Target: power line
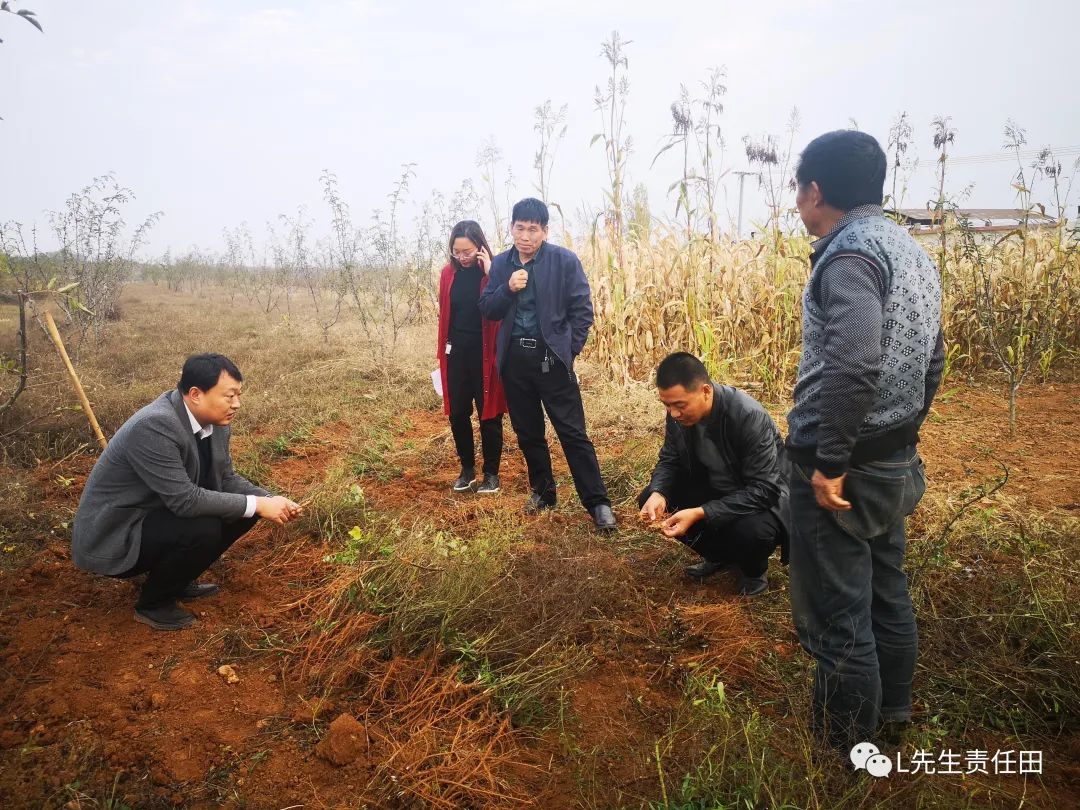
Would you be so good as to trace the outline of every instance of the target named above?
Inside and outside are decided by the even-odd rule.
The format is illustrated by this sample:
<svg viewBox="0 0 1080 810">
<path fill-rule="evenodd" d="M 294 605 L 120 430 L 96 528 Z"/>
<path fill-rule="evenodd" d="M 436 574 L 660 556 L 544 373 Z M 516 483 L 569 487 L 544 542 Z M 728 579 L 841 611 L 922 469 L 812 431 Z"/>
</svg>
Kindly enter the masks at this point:
<svg viewBox="0 0 1080 810">
<path fill-rule="evenodd" d="M 949 156 L 948 161 L 953 164 L 984 164 L 1002 162 L 1011 162 L 1017 160 L 1017 153 L 1010 151 L 1008 152 L 961 156 Z M 1049 148 L 1053 155 L 1058 158 L 1080 156 L 1080 145 L 1057 148 Z M 1041 149 L 1022 150 L 1018 153 L 1020 160 L 1036 158 L 1045 150 Z"/>
</svg>

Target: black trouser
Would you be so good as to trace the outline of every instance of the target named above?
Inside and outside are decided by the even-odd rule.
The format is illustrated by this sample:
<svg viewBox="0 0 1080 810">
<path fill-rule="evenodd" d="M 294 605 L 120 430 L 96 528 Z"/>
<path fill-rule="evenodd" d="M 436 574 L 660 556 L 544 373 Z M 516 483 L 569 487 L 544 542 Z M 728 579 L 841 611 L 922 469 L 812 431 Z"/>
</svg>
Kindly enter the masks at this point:
<svg viewBox="0 0 1080 810">
<path fill-rule="evenodd" d="M 594 447 L 587 435 L 582 400 L 576 377 L 538 340 L 536 348 L 521 347 L 519 338 L 511 338 L 509 353 L 505 361 L 502 376 L 510 418 L 527 465 L 531 489 L 546 503 L 555 504 L 556 492 L 543 414 L 545 410 L 560 441 L 581 502 L 588 510 L 600 504 L 611 505 L 602 479 Z"/>
<path fill-rule="evenodd" d="M 158 509 L 150 512 L 143 521 L 140 551 L 136 564 L 118 577 L 127 578 L 148 572 L 136 608 L 154 608 L 173 601 L 179 591 L 195 580 L 235 542 L 256 524 L 258 517 L 229 521 L 214 517 L 182 518 L 165 509 Z"/>
<path fill-rule="evenodd" d="M 784 527 L 772 512 L 760 512 L 736 519 L 717 530 L 710 529 L 705 520 L 697 522 L 680 541 L 710 562 L 737 565 L 745 576 L 760 577 L 767 571 L 768 559 L 783 537 Z M 719 498 L 723 495 L 703 487 L 687 485 L 679 489 L 679 493 L 668 504 L 668 513 L 700 506 L 710 500 Z M 639 497 L 639 506 L 643 506 L 650 493 L 646 489 Z"/>
<path fill-rule="evenodd" d="M 449 421 L 457 452 L 462 468 L 467 471 L 475 469 L 475 446 L 471 418 L 474 401 L 478 418 L 483 414 L 484 399 L 483 349 L 479 335 L 474 342 L 456 339 L 447 358 L 447 393 L 450 410 Z M 501 415 L 491 419 L 480 419 L 480 432 L 484 474 L 498 475 L 503 444 L 503 424 Z"/>
</svg>

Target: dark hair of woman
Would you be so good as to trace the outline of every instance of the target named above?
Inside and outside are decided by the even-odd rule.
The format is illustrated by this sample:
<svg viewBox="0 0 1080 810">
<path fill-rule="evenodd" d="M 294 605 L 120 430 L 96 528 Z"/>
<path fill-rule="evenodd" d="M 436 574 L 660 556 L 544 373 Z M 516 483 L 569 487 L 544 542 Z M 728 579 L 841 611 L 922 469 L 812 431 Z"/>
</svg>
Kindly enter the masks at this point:
<svg viewBox="0 0 1080 810">
<path fill-rule="evenodd" d="M 459 270 L 463 267 L 453 254 L 455 241 L 460 238 L 468 239 L 475 245 L 478 251 L 482 249 L 487 250 L 488 255 L 493 255 L 482 229 L 477 221 L 465 220 L 457 223 L 451 230 L 448 245 L 448 251 L 450 255 L 450 260 L 455 270 Z"/>
</svg>

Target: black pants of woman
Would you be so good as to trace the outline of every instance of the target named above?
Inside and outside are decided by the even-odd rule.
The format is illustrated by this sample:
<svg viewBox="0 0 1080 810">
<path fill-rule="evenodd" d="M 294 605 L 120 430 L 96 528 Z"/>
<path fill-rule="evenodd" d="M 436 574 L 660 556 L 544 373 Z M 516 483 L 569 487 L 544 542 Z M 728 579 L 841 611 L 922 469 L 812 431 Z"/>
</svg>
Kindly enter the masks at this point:
<svg viewBox="0 0 1080 810">
<path fill-rule="evenodd" d="M 475 444 L 471 418 L 474 402 L 478 417 L 482 414 L 484 401 L 483 358 L 482 347 L 479 340 L 473 345 L 454 343 L 447 359 L 447 377 L 450 412 L 449 420 L 458 456 L 464 470 L 475 469 Z M 498 475 L 503 443 L 503 421 L 501 416 L 479 421 L 484 475 Z"/>
</svg>

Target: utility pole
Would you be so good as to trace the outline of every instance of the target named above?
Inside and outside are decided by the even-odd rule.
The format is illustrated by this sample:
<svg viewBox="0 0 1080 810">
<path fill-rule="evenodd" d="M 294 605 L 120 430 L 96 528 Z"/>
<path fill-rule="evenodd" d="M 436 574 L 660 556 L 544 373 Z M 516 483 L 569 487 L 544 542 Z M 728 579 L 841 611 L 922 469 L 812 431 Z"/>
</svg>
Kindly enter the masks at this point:
<svg viewBox="0 0 1080 810">
<path fill-rule="evenodd" d="M 737 228 L 736 238 L 740 240 L 743 218 L 743 205 L 745 176 L 760 176 L 758 172 L 744 171 L 736 171 L 735 174 L 739 176 L 739 196 L 738 205 Z"/>
</svg>

